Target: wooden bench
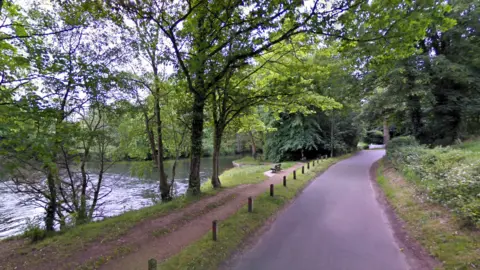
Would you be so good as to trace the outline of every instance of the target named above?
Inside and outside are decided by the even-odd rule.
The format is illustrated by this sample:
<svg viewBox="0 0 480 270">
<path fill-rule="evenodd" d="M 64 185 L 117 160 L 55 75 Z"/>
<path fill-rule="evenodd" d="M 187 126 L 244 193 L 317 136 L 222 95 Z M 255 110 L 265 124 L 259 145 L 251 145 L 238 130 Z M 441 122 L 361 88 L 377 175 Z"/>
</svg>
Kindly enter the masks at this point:
<svg viewBox="0 0 480 270">
<path fill-rule="evenodd" d="M 281 164 L 275 164 L 273 168 L 271 168 L 272 173 L 280 172 L 281 170 Z"/>
</svg>

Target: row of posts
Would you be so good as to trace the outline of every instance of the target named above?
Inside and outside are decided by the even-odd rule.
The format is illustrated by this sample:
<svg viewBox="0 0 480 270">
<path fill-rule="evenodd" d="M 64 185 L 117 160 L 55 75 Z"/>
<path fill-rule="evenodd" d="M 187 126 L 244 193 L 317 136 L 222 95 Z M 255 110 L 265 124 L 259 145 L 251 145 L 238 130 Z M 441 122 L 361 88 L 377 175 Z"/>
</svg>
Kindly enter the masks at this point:
<svg viewBox="0 0 480 270">
<path fill-rule="evenodd" d="M 217 241 L 218 226 L 218 222 L 219 221 L 216 220 L 212 221 L 212 239 L 213 241 Z M 157 261 L 154 259 L 150 259 L 148 262 L 148 270 L 157 270 Z M 248 197 L 248 211 L 249 213 L 253 212 L 253 199 L 252 197 Z M 320 160 L 329 158 L 326 155 L 325 156 L 321 156 L 320 159 L 318 160 L 313 160 L 312 162 L 312 166 L 315 166 L 316 162 L 318 164 L 319 161 Z M 270 184 L 270 196 L 273 197 L 274 195 L 274 184 Z M 283 176 L 283 186 L 286 187 L 287 185 L 286 176 Z M 293 179 L 296 180 L 296 170 L 294 170 L 293 173 Z M 305 172 L 305 166 L 302 166 L 301 173 L 304 174 Z M 310 169 L 310 162 L 307 162 L 307 169 Z"/>
</svg>

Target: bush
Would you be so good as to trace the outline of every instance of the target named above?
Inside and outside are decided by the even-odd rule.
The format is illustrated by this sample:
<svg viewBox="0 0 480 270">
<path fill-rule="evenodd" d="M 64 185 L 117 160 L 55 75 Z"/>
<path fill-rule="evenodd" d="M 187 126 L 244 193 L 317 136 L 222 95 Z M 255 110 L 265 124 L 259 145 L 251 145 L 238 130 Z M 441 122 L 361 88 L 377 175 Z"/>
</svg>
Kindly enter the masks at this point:
<svg viewBox="0 0 480 270">
<path fill-rule="evenodd" d="M 388 152 L 389 149 L 397 149 L 401 147 L 410 146 L 417 146 L 419 145 L 415 138 L 412 136 L 399 136 L 401 137 L 396 137 L 390 140 L 387 145 L 386 147 Z"/>
<path fill-rule="evenodd" d="M 383 144 L 383 134 L 381 131 L 377 130 L 372 130 L 368 131 L 364 140 L 367 144 Z"/>
<path fill-rule="evenodd" d="M 26 228 L 23 234 L 24 237 L 29 239 L 33 242 L 41 241 L 47 237 L 47 233 L 39 224 L 39 223 L 34 220 L 32 220 L 28 219 Z"/>
<path fill-rule="evenodd" d="M 480 161 L 474 152 L 466 150 L 460 150 L 447 147 L 437 147 L 433 149 L 429 149 L 423 146 L 419 146 L 414 139 L 406 137 L 400 138 L 400 137 L 391 141 L 387 148 L 387 157 L 392 163 L 397 168 L 414 175 L 416 179 L 416 184 L 423 188 L 426 192 L 429 200 L 443 205 L 451 209 L 467 222 L 480 228 Z"/>
</svg>

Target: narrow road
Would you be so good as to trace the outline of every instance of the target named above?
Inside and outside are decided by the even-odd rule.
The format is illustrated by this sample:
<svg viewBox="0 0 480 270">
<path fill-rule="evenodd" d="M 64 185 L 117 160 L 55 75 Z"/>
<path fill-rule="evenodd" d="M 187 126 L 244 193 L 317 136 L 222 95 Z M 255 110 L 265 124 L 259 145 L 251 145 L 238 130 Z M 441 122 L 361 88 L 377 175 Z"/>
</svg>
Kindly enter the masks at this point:
<svg viewBox="0 0 480 270">
<path fill-rule="evenodd" d="M 333 166 L 315 180 L 277 219 L 272 225 L 268 232 L 263 235 L 255 246 L 236 260 L 234 270 L 260 269 L 265 270 L 317 270 L 402 270 L 409 269 L 404 255 L 396 243 L 388 221 L 376 199 L 369 177 L 369 170 L 373 163 L 379 159 L 385 154 L 384 150 L 361 151 L 362 152 Z"/>
</svg>

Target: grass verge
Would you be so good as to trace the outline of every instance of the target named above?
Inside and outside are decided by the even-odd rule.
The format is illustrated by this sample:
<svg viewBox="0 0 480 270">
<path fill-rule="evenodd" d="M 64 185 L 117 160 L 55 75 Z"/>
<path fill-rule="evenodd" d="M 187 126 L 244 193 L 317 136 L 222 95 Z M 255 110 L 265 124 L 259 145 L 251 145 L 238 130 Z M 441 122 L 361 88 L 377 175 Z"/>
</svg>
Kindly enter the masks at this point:
<svg viewBox="0 0 480 270">
<path fill-rule="evenodd" d="M 174 256 L 165 261 L 160 265 L 160 269 L 217 269 L 221 263 L 230 257 L 241 245 L 249 236 L 264 225 L 267 220 L 278 212 L 284 205 L 290 201 L 313 179 L 321 172 L 327 169 L 328 167 L 342 159 L 349 157 L 351 155 L 348 155 L 337 158 L 324 160 L 307 170 L 303 175 L 297 170 L 297 180 L 293 180 L 291 175 L 287 177 L 287 189 L 281 185 L 277 185 L 275 189 L 275 195 L 273 198 L 266 192 L 254 199 L 254 208 L 253 213 L 247 213 L 247 206 L 242 207 L 237 213 L 218 223 L 218 241 L 213 242 L 211 232 L 207 233 L 204 237 L 190 245 Z"/>
<path fill-rule="evenodd" d="M 401 175 L 384 160 L 382 160 L 377 171 L 377 180 L 380 186 L 383 190 L 389 202 L 393 207 L 395 211 L 404 221 L 409 235 L 416 239 L 428 252 L 439 260 L 442 264 L 442 269 L 478 269 L 480 266 L 480 232 L 471 230 L 462 226 L 460 222 L 444 207 L 427 202 L 419 188 L 414 183 L 415 178 L 408 182 L 409 175 Z"/>
<path fill-rule="evenodd" d="M 29 265 L 34 265 L 42 262 L 46 260 L 60 260 L 65 259 L 79 251 L 84 249 L 89 243 L 111 241 L 117 239 L 126 233 L 137 224 L 145 220 L 156 218 L 170 213 L 187 206 L 205 197 L 214 195 L 223 189 L 214 190 L 208 181 L 202 185 L 202 196 L 198 197 L 182 196 L 167 203 L 161 203 L 148 207 L 137 210 L 128 211 L 123 214 L 72 228 L 63 232 L 59 232 L 41 241 L 31 243 L 27 241 L 23 244 L 16 248 L 16 253 L 22 255 L 24 261 L 28 261 Z M 233 168 L 224 172 L 220 177 L 222 182 L 223 188 L 230 188 L 244 184 L 252 184 L 262 182 L 268 178 L 262 173 L 270 169 L 269 165 L 262 166 L 253 166 L 237 168 Z M 293 166 L 295 162 L 282 163 L 282 168 L 287 168 Z M 169 233 L 169 231 L 158 231 L 157 235 L 164 235 Z M 0 241 L 0 245 L 7 244 L 8 240 L 4 240 L 4 242 Z M 11 240 L 19 240 L 21 236 L 8 239 Z M 34 251 L 41 251 L 40 255 Z M 0 264 L 9 262 L 4 262 L 0 261 Z"/>
<path fill-rule="evenodd" d="M 272 162 L 267 161 L 260 157 L 259 157 L 256 159 L 255 159 L 251 156 L 246 156 L 240 159 L 232 161 L 239 165 L 264 165 Z"/>
</svg>

